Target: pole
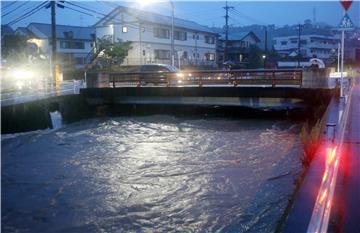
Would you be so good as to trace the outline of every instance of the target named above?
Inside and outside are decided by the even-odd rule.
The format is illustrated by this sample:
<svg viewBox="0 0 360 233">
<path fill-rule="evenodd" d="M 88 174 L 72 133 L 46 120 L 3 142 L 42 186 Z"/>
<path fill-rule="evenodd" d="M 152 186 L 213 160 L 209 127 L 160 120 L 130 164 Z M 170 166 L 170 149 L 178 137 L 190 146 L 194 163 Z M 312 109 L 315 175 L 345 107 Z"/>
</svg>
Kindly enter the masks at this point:
<svg viewBox="0 0 360 233">
<path fill-rule="evenodd" d="M 267 57 L 268 49 L 267 45 L 268 41 L 268 35 L 267 26 L 265 26 L 265 47 L 264 45 L 265 51 L 265 55 L 264 64 L 264 68 L 266 68 L 267 64 Z"/>
<path fill-rule="evenodd" d="M 297 58 L 298 64 L 298 68 L 300 68 L 300 44 L 301 30 L 301 26 L 299 23 L 298 28 L 298 52 L 297 56 L 298 54 Z"/>
<path fill-rule="evenodd" d="M 198 34 L 196 31 L 195 36 L 195 64 L 198 65 L 198 60 L 197 53 L 198 55 L 198 50 L 197 46 L 198 48 L 197 43 L 198 38 Z"/>
<path fill-rule="evenodd" d="M 56 58 L 57 54 L 56 53 L 56 43 L 57 45 L 56 38 L 56 11 L 55 13 L 56 6 L 56 2 L 57 1 L 53 0 L 51 2 L 51 33 L 52 37 L 51 41 L 52 49 L 51 63 L 52 67 L 52 76 L 51 80 L 52 86 L 56 81 Z"/>
<path fill-rule="evenodd" d="M 175 64 L 175 59 L 174 42 L 174 21 L 175 7 L 173 2 L 171 0 L 170 2 L 172 10 L 172 14 L 171 31 L 171 63 L 173 67 Z"/>
<path fill-rule="evenodd" d="M 345 35 L 344 34 L 344 30 L 342 30 L 341 43 L 341 78 L 340 82 L 341 80 L 340 87 L 340 97 L 343 97 L 343 77 L 344 61 L 344 39 Z"/>
<path fill-rule="evenodd" d="M 228 59 L 228 33 L 229 29 L 228 22 L 229 16 L 228 12 L 230 8 L 231 9 L 234 7 L 228 6 L 227 2 L 226 0 L 226 4 L 224 8 L 226 13 L 224 17 L 225 17 L 225 40 L 224 57 L 224 61 L 227 61 Z"/>
<path fill-rule="evenodd" d="M 341 47 L 340 49 L 341 43 L 338 43 L 338 50 L 337 65 L 337 72 L 340 72 L 340 55 Z"/>
<path fill-rule="evenodd" d="M 143 60 L 142 49 L 142 34 L 141 36 L 142 32 L 142 28 L 140 20 L 139 23 L 139 61 L 140 59 L 139 64 L 141 65 L 143 64 Z"/>
</svg>

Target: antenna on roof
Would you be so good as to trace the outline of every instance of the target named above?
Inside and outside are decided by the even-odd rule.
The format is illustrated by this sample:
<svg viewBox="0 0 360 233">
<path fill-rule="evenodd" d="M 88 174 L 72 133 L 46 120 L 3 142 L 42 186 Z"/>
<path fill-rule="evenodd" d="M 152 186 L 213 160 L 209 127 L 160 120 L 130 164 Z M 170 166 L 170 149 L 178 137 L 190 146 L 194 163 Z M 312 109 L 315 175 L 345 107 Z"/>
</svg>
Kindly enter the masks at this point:
<svg viewBox="0 0 360 233">
<path fill-rule="evenodd" d="M 312 19 L 314 25 L 316 22 L 316 6 L 314 6 L 313 11 L 313 21 Z"/>
</svg>

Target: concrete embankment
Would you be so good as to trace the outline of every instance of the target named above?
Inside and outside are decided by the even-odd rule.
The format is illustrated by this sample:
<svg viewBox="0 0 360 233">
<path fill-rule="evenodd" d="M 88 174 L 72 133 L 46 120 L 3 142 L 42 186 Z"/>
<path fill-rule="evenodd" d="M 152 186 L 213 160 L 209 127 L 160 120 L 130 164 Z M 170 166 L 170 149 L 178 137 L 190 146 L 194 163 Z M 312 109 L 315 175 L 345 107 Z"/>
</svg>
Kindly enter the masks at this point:
<svg viewBox="0 0 360 233">
<path fill-rule="evenodd" d="M 317 89 L 275 88 L 193 88 L 115 88 L 83 89 L 80 95 L 74 95 L 62 96 L 2 107 L 2 125 L 1 133 L 5 134 L 51 128 L 50 112 L 58 110 L 61 114 L 65 124 L 92 117 L 105 116 L 134 115 L 168 114 L 183 115 L 197 115 L 210 116 L 260 118 L 287 117 L 302 120 L 307 118 L 321 106 L 326 105 L 335 91 L 327 89 Z M 125 101 L 132 98 L 143 98 L 139 101 Z M 186 102 L 187 98 L 197 99 Z M 158 101 L 152 101 L 156 97 Z"/>
<path fill-rule="evenodd" d="M 65 123 L 69 123 L 89 117 L 91 112 L 89 107 L 80 95 L 65 95 L 67 96 L 62 96 L 28 102 L 9 106 L 5 106 L 1 108 L 1 133 L 3 134 L 37 130 L 42 129 L 51 128 L 50 112 L 58 110 L 62 115 Z"/>
</svg>

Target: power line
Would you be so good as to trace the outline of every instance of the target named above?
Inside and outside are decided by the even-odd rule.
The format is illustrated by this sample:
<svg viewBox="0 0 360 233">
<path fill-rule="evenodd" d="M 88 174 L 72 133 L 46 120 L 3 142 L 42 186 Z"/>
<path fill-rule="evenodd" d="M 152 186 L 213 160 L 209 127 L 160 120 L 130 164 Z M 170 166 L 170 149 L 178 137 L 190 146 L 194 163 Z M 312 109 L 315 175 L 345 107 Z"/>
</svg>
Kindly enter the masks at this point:
<svg viewBox="0 0 360 233">
<path fill-rule="evenodd" d="M 11 25 L 17 23 L 26 18 L 38 12 L 39 11 L 46 5 L 47 1 L 45 1 L 41 3 L 31 10 L 15 19 L 8 23 L 8 25 Z"/>
<path fill-rule="evenodd" d="M 99 17 L 86 12 L 72 8 L 73 7 L 66 6 L 66 9 L 72 10 L 79 13 L 89 16 L 97 18 L 101 18 Z"/>
<path fill-rule="evenodd" d="M 64 3 L 69 4 L 73 6 L 77 7 L 81 9 L 86 10 L 90 12 L 98 14 L 103 16 L 107 16 L 107 15 L 97 11 L 93 10 L 89 8 L 78 5 L 68 1 Z M 68 6 L 65 6 L 70 9 L 72 9 Z M 84 14 L 86 14 L 85 12 Z"/>
<path fill-rule="evenodd" d="M 235 9 L 230 10 L 232 11 L 232 13 L 238 16 L 246 19 L 253 22 L 265 25 L 268 24 L 260 20 L 256 19 L 241 12 Z"/>
<path fill-rule="evenodd" d="M 10 3 L 3 7 L 2 10 L 4 10 L 14 4 L 18 2 L 16 1 L 14 1 Z"/>
<path fill-rule="evenodd" d="M 30 2 L 31 1 L 26 1 L 26 2 L 21 5 L 22 6 L 17 7 L 2 15 L 2 17 L 4 17 L 14 12 L 19 9 L 23 6 Z"/>
</svg>

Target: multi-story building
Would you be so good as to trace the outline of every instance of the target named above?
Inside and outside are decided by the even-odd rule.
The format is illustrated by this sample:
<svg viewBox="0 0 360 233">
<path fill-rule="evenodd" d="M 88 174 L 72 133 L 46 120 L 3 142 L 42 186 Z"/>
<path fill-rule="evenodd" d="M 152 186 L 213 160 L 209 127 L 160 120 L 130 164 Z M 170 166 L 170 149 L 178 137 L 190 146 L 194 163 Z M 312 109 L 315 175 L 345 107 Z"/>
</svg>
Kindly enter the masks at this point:
<svg viewBox="0 0 360 233">
<path fill-rule="evenodd" d="M 172 49 L 171 36 L 172 17 L 162 15 L 121 6 L 115 9 L 95 24 L 96 30 L 96 37 L 99 39 L 107 38 L 114 42 L 119 41 L 131 41 L 131 48 L 123 62 L 126 65 L 133 65 L 153 63 L 172 64 L 172 58 L 171 53 Z M 174 49 L 175 65 L 205 65 L 216 66 L 216 46 L 217 34 L 210 29 L 194 22 L 177 18 L 174 18 Z"/>
<path fill-rule="evenodd" d="M 87 63 L 86 59 L 91 51 L 95 44 L 95 29 L 90 27 L 85 27 L 61 25 L 56 25 L 56 36 L 57 56 L 62 66 L 74 66 L 77 68 L 82 68 Z M 42 23 L 31 23 L 26 27 L 20 27 L 16 29 L 15 34 L 25 36 L 28 38 L 28 42 L 32 44 L 37 53 L 41 54 L 49 58 L 52 52 L 51 41 L 51 25 Z"/>
<path fill-rule="evenodd" d="M 227 51 L 227 58 L 225 58 L 225 35 L 221 35 L 218 41 L 217 46 L 218 61 L 219 65 L 224 64 L 225 60 L 230 61 L 236 64 L 246 63 L 248 58 L 251 46 L 257 46 L 260 40 L 253 32 L 249 31 L 250 32 L 231 32 L 228 34 Z"/>
<path fill-rule="evenodd" d="M 337 55 L 338 45 L 340 42 L 339 36 L 331 36 L 317 35 L 314 34 L 310 35 L 300 35 L 300 57 L 303 59 L 308 59 L 316 57 L 323 60 L 324 62 L 329 63 L 336 59 Z M 277 52 L 281 55 L 285 57 L 298 57 L 298 49 L 299 43 L 298 36 L 294 36 L 274 37 L 274 47 Z"/>
</svg>

